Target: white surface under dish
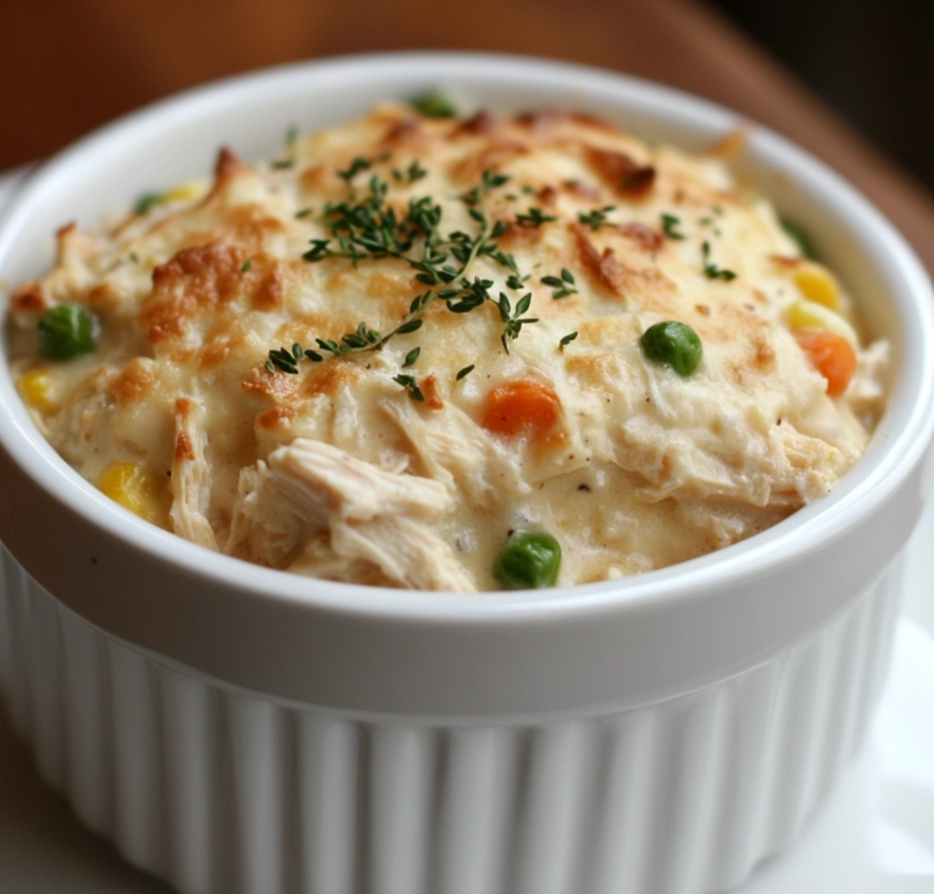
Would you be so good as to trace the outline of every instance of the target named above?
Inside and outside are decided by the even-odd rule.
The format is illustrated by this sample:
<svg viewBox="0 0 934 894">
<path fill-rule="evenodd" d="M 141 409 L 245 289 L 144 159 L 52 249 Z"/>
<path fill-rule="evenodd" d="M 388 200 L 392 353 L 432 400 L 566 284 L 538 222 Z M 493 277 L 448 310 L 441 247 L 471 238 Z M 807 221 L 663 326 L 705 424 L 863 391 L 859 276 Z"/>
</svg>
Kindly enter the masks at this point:
<svg viewBox="0 0 934 894">
<path fill-rule="evenodd" d="M 764 864 L 735 894 L 821 894 L 830 888 L 852 894 L 926 894 L 934 890 L 934 759 L 934 630 L 934 552 L 928 547 L 934 540 L 934 506 L 930 506 L 909 545 L 905 579 L 906 614 L 899 623 L 890 678 L 877 710 L 867 743 L 792 851 Z M 81 826 L 64 800 L 41 781 L 26 746 L 16 738 L 5 710 L 0 708 L 0 894 L 170 894 L 170 887 L 126 864 L 111 845 Z M 13 192 L 23 172 L 0 177 L 0 209 Z"/>
</svg>

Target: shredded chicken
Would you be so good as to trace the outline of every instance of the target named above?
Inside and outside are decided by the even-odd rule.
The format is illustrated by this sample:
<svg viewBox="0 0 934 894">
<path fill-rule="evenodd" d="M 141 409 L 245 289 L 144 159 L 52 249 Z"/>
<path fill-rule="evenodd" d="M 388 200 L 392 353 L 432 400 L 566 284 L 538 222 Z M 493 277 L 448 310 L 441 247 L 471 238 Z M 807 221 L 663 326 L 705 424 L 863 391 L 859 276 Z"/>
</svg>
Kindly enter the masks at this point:
<svg viewBox="0 0 934 894">
<path fill-rule="evenodd" d="M 299 558 L 311 539 L 328 532 L 333 553 L 352 561 L 363 559 L 378 567 L 391 580 L 412 589 L 472 591 L 476 588 L 445 542 L 430 529 L 433 521 L 451 508 L 452 500 L 446 489 L 437 482 L 396 471 L 385 471 L 370 463 L 355 458 L 326 443 L 300 438 L 270 454 L 267 462 L 245 471 L 241 477 L 239 498 L 235 506 L 226 553 L 277 568 L 286 568 Z"/>
<path fill-rule="evenodd" d="M 205 513 L 210 493 L 210 471 L 204 456 L 205 438 L 204 427 L 204 409 L 199 403 L 187 396 L 176 400 L 176 437 L 171 479 L 174 498 L 170 513 L 170 517 L 174 532 L 191 541 L 213 550 L 217 550 L 215 535 Z"/>
<path fill-rule="evenodd" d="M 401 434 L 408 440 L 431 478 L 441 483 L 453 495 L 460 488 L 474 505 L 487 505 L 496 495 L 495 488 L 517 495 L 527 494 L 531 488 L 523 479 L 518 457 L 510 454 L 461 410 L 451 405 L 428 419 L 418 412 L 412 401 L 405 402 L 384 400 L 380 405 L 382 412 L 397 425 Z"/>
</svg>

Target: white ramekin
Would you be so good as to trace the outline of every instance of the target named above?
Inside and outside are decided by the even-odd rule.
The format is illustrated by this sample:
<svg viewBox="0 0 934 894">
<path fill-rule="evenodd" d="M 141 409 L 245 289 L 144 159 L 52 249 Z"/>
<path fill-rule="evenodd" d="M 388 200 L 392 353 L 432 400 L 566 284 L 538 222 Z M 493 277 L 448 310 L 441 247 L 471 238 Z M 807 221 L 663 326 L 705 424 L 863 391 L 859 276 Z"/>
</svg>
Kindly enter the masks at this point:
<svg viewBox="0 0 934 894">
<path fill-rule="evenodd" d="M 763 858 L 789 844 L 858 743 L 885 670 L 900 588 L 896 561 L 927 496 L 934 406 L 934 303 L 926 275 L 903 241 L 869 204 L 829 170 L 777 136 L 697 99 L 620 76 L 562 64 L 478 54 L 410 54 L 339 59 L 275 70 L 194 91 L 126 118 L 79 143 L 37 171 L 0 222 L 0 279 L 13 284 L 39 272 L 51 260 L 53 231 L 75 217 L 85 224 L 143 192 L 205 173 L 221 144 L 248 158 L 274 154 L 291 124 L 306 130 L 345 120 L 384 96 L 404 98 L 440 84 L 496 110 L 568 105 L 598 113 L 647 136 L 699 148 L 739 126 L 749 127 L 749 148 L 735 167 L 773 197 L 781 212 L 811 231 L 820 252 L 855 294 L 868 328 L 892 341 L 894 364 L 888 409 L 864 457 L 828 497 L 761 535 L 715 554 L 637 578 L 532 594 L 423 594 L 324 583 L 250 566 L 185 543 L 123 511 L 78 477 L 44 441 L 18 399 L 0 348 L 0 678 L 18 729 L 32 743 L 43 773 L 91 827 L 113 839 L 127 858 L 190 894 L 696 894 L 733 887 Z"/>
</svg>

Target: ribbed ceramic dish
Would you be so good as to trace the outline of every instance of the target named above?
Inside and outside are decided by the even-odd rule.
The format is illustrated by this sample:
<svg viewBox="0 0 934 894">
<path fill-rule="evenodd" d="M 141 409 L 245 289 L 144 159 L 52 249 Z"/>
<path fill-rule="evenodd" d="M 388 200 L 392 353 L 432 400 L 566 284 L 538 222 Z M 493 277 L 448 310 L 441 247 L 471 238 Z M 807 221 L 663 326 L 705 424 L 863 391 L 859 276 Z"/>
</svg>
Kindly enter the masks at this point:
<svg viewBox="0 0 934 894">
<path fill-rule="evenodd" d="M 211 554 L 132 517 L 81 480 L 37 433 L 0 361 L 0 536 L 4 543 L 0 589 L 0 678 L 18 730 L 33 744 L 41 771 L 91 827 L 112 838 L 127 858 L 189 894 L 707 894 L 739 884 L 757 862 L 791 843 L 860 740 L 886 667 L 899 590 L 897 557 L 919 515 L 926 491 L 934 410 L 934 304 L 926 276 L 901 239 L 873 209 L 830 171 L 774 135 L 753 127 L 748 150 L 736 166 L 814 235 L 821 253 L 854 292 L 869 329 L 891 340 L 895 359 L 888 409 L 863 459 L 829 497 L 747 542 L 679 566 L 628 580 L 529 594 L 419 594 L 310 581 Z M 449 85 L 483 106 L 507 110 L 567 104 L 603 115 L 649 136 L 700 148 L 739 125 L 736 115 L 656 86 L 578 67 L 492 56 L 427 54 L 336 60 L 270 72 L 194 92 L 123 120 L 71 149 L 33 176 L 0 223 L 0 278 L 18 283 L 47 264 L 54 228 L 77 215 L 85 223 L 147 189 L 207 171 L 218 145 L 229 144 L 246 157 L 269 155 L 293 122 L 307 130 L 345 119 L 385 96 L 408 97 L 429 87 Z"/>
</svg>

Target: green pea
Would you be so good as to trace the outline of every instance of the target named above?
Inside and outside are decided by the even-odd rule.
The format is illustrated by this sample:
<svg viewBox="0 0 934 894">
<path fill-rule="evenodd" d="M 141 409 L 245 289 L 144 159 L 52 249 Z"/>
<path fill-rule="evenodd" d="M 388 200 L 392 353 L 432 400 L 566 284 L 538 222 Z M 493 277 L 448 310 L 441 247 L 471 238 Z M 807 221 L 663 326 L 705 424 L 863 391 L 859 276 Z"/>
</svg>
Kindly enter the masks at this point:
<svg viewBox="0 0 934 894">
<path fill-rule="evenodd" d="M 421 114 L 427 117 L 438 118 L 453 118 L 458 116 L 458 110 L 451 100 L 441 91 L 436 89 L 414 98 L 411 102 L 412 107 Z"/>
<path fill-rule="evenodd" d="M 72 304 L 62 304 L 50 309 L 44 313 L 37 327 L 38 352 L 44 357 L 53 360 L 66 360 L 93 350 L 97 340 L 97 321 L 84 307 Z"/>
<path fill-rule="evenodd" d="M 494 575 L 505 590 L 549 588 L 556 583 L 561 561 L 561 551 L 560 544 L 551 534 L 541 531 L 521 531 L 513 533 L 497 557 L 494 567 Z"/>
<path fill-rule="evenodd" d="M 702 356 L 702 344 L 698 335 L 689 325 L 675 321 L 665 321 L 652 326 L 643 333 L 640 342 L 644 355 L 651 361 L 670 367 L 680 376 L 685 377 L 694 372 Z"/>
</svg>

